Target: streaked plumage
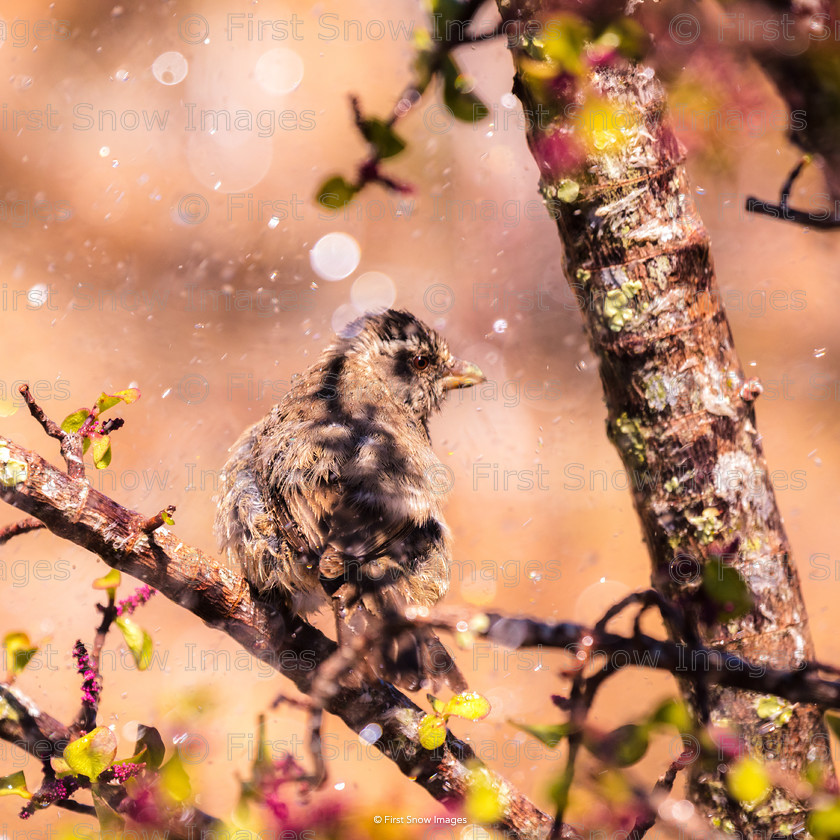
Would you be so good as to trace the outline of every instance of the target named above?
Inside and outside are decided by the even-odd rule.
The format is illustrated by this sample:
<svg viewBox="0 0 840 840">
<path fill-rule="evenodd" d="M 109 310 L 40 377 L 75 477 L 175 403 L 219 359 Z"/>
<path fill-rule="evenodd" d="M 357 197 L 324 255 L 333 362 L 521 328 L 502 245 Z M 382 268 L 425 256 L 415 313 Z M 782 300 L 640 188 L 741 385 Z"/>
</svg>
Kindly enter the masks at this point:
<svg viewBox="0 0 840 840">
<path fill-rule="evenodd" d="M 449 586 L 450 536 L 442 514 L 445 497 L 434 484 L 442 465 L 431 449 L 427 423 L 449 389 L 474 384 L 485 379 L 477 367 L 454 359 L 442 337 L 406 312 L 391 310 L 354 321 L 267 416 L 243 433 L 233 447 L 224 469 L 216 529 L 222 547 L 260 593 L 280 595 L 301 616 L 337 599 L 350 616 L 359 612 L 374 616 L 402 614 L 407 605 L 431 606 L 445 594 Z M 383 651 L 384 675 L 411 689 L 420 687 L 425 677 L 461 691 L 464 680 L 432 631 L 416 629 L 400 635 Z"/>
</svg>

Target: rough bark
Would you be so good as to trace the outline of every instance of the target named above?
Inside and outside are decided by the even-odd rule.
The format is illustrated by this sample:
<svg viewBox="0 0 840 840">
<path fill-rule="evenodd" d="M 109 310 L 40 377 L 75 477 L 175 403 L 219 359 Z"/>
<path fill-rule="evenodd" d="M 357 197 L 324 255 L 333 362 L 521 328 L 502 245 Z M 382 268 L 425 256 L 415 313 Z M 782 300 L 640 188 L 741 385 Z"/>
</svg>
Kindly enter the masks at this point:
<svg viewBox="0 0 840 840">
<path fill-rule="evenodd" d="M 634 502 L 652 559 L 654 587 L 684 611 L 703 644 L 732 652 L 755 664 L 797 669 L 814 654 L 797 574 L 769 478 L 754 418 L 755 383 L 745 379 L 716 287 L 708 234 L 696 210 L 683 164 L 684 153 L 666 119 L 664 94 L 651 69 L 635 65 L 615 65 L 592 70 L 588 83 L 600 99 L 623 114 L 619 139 L 609 134 L 587 147 L 582 163 L 562 167 L 553 150 L 567 148 L 580 134 L 579 126 L 555 106 L 551 120 L 533 117 L 545 103 L 545 87 L 537 88 L 523 68 L 529 60 L 524 37 L 511 48 L 517 72 L 514 88 L 530 118 L 528 142 L 541 171 L 540 191 L 555 216 L 565 252 L 566 275 L 580 302 L 591 348 L 598 358 L 608 413 L 607 429 L 631 478 Z M 825 728 L 818 710 L 810 706 L 797 705 L 787 723 L 777 724 L 758 715 L 759 694 L 730 688 L 710 687 L 711 722 L 738 730 L 751 754 L 779 761 L 788 772 L 799 774 L 810 761 L 819 761 L 833 780 Z M 805 806 L 777 787 L 758 808 L 742 807 L 726 795 L 726 760 L 694 771 L 690 791 L 696 806 L 715 825 L 749 834 L 789 833 L 804 826 Z M 709 600 L 701 595 L 702 572 L 713 557 L 738 570 L 748 584 L 754 605 L 745 616 L 722 622 L 709 613 Z M 544 20 L 560 7 L 554 0 L 498 0 L 502 16 L 526 31 L 525 21 Z M 697 698 L 688 684 L 685 692 L 696 708 Z"/>
</svg>

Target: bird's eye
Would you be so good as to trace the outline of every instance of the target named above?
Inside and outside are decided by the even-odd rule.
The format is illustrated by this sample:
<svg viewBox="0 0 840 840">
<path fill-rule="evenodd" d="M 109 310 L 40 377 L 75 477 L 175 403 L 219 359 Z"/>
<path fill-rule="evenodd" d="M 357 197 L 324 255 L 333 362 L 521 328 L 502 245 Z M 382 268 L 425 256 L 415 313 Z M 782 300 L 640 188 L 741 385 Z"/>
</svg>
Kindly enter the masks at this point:
<svg viewBox="0 0 840 840">
<path fill-rule="evenodd" d="M 430 362 L 430 358 L 425 355 L 418 355 L 413 358 L 412 363 L 415 369 L 419 371 L 426 370 L 429 366 Z"/>
</svg>

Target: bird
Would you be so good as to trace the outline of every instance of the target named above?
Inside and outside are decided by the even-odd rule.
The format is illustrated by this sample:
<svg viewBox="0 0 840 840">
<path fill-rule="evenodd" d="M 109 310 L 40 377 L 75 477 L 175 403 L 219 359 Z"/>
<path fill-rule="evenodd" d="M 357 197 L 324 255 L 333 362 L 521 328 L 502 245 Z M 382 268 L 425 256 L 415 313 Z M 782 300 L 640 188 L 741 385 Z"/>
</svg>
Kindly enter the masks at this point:
<svg viewBox="0 0 840 840">
<path fill-rule="evenodd" d="M 238 566 L 259 597 L 279 599 L 301 619 L 331 604 L 336 616 L 337 641 L 364 628 L 381 643 L 374 674 L 408 690 L 445 685 L 457 694 L 467 688 L 465 679 L 434 631 L 405 621 L 412 608 L 431 607 L 447 593 L 450 581 L 451 537 L 443 515 L 450 475 L 432 450 L 428 424 L 450 391 L 487 381 L 478 365 L 454 357 L 444 337 L 405 310 L 390 309 L 364 315 L 337 332 L 336 339 L 268 414 L 242 433 L 231 449 L 221 475 L 215 529 L 221 551 Z"/>
</svg>

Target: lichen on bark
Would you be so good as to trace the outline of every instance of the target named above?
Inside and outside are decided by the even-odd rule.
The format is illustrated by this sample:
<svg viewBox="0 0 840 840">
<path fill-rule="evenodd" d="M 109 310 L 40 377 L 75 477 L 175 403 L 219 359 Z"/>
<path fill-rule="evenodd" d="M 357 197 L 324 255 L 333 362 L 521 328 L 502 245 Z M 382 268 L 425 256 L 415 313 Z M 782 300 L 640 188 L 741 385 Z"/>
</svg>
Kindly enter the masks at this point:
<svg viewBox="0 0 840 840">
<path fill-rule="evenodd" d="M 684 152 L 667 120 L 665 95 L 651 68 L 620 62 L 593 67 L 577 93 L 576 107 L 546 101 L 548 86 L 533 73 L 533 37 L 523 35 L 511 48 L 517 73 L 514 88 L 528 115 L 548 108 L 551 120 L 527 119 L 529 146 L 541 171 L 540 190 L 555 219 L 564 248 L 566 275 L 580 304 L 590 345 L 598 358 L 608 413 L 607 428 L 629 474 L 634 502 L 652 559 L 654 586 L 680 609 L 703 643 L 732 652 L 757 665 L 798 668 L 815 655 L 796 571 L 764 459 L 754 414 L 755 384 L 745 378 L 717 290 L 708 234 L 697 212 L 684 166 Z M 783 723 L 757 714 L 762 695 L 731 689 L 709 688 L 710 722 L 737 731 L 744 747 L 758 758 L 777 762 L 792 775 L 799 775 L 812 760 L 820 763 L 830 785 L 834 783 L 826 731 L 818 711 L 803 704 L 790 709 Z M 724 780 L 730 763 L 723 755 L 719 761 L 696 763 L 689 788 L 695 805 L 716 826 L 749 834 L 800 831 L 805 825 L 806 806 L 778 787 L 758 807 L 742 806 L 728 795 Z M 735 568 L 747 584 L 753 605 L 742 615 L 717 615 L 703 590 L 703 572 L 711 562 Z M 521 32 L 534 32 L 533 20 L 545 21 L 561 9 L 550 0 L 500 0 L 499 8 L 507 23 L 519 22 Z M 599 131 L 580 122 L 589 98 L 615 123 Z M 683 688 L 697 710 L 698 695 L 687 683 Z M 767 736 L 780 735 L 768 750 Z"/>
</svg>

